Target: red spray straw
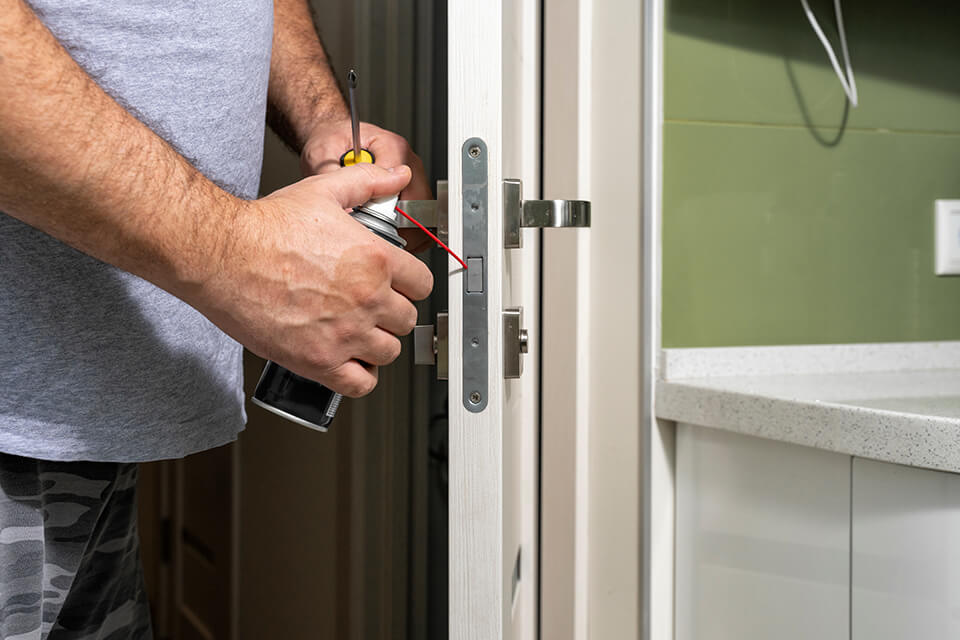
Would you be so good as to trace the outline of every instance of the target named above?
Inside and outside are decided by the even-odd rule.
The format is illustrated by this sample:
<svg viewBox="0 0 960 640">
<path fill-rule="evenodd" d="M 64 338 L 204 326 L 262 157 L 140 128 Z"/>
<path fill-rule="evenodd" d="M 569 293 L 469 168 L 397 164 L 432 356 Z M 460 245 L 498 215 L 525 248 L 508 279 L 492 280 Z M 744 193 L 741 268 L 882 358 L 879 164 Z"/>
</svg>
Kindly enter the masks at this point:
<svg viewBox="0 0 960 640">
<path fill-rule="evenodd" d="M 395 207 L 395 210 L 425 233 L 434 241 L 461 264 L 465 270 L 468 268 L 466 263 L 444 243 L 436 236 L 416 220 L 402 210 L 398 207 Z"/>
</svg>

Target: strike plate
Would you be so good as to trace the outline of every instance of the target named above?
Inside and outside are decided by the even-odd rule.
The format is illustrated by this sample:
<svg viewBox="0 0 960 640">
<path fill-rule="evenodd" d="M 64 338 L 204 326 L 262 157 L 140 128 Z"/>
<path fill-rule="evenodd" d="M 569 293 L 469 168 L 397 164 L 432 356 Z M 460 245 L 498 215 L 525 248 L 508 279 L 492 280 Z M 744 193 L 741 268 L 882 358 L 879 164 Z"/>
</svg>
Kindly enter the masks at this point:
<svg viewBox="0 0 960 640">
<path fill-rule="evenodd" d="M 463 382 L 463 404 L 468 411 L 476 413 L 483 411 L 488 403 L 488 364 L 489 336 L 487 310 L 488 306 L 488 275 L 489 263 L 487 251 L 488 241 L 488 151 L 483 139 L 470 138 L 463 144 L 461 153 L 462 171 L 462 197 L 463 255 L 469 267 L 462 277 L 463 295 L 463 338 L 462 342 Z"/>
</svg>

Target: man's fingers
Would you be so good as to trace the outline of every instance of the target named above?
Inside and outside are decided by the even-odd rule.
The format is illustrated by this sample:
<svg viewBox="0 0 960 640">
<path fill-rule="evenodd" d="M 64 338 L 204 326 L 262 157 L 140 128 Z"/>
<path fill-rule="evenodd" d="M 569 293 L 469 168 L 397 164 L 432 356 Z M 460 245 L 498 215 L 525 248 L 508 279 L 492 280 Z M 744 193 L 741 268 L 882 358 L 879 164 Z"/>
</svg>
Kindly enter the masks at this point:
<svg viewBox="0 0 960 640">
<path fill-rule="evenodd" d="M 355 360 L 371 365 L 382 366 L 390 365 L 401 353 L 401 341 L 395 336 L 379 328 L 375 328 L 363 336 L 362 340 L 350 351 L 355 351 Z"/>
<path fill-rule="evenodd" d="M 358 398 L 369 394 L 376 386 L 378 379 L 378 370 L 376 366 L 362 363 L 355 360 L 351 360 L 339 366 L 330 374 L 327 386 L 334 391 L 351 398 Z"/>
<path fill-rule="evenodd" d="M 396 336 L 401 336 L 409 334 L 415 326 L 417 318 L 417 309 L 409 299 L 395 291 L 390 291 L 388 299 L 383 303 L 377 325 L 382 329 Z"/>
<path fill-rule="evenodd" d="M 399 250 L 391 252 L 392 288 L 399 293 L 411 300 L 423 300 L 429 295 L 433 287 L 433 277 L 426 265 L 408 253 Z"/>
<path fill-rule="evenodd" d="M 398 194 L 409 183 L 411 175 L 409 167 L 402 165 L 389 171 L 371 164 L 357 164 L 323 176 L 323 185 L 344 209 L 360 205 L 375 197 Z"/>
</svg>

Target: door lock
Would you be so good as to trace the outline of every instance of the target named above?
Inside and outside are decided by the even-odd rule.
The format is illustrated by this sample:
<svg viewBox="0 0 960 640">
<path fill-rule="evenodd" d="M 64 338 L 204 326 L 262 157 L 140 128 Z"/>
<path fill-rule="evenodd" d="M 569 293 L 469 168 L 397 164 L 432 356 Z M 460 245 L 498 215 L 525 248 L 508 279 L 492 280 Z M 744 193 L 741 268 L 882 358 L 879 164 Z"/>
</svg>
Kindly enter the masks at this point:
<svg viewBox="0 0 960 640">
<path fill-rule="evenodd" d="M 416 365 L 437 365 L 437 379 L 446 381 L 449 376 L 449 365 L 448 312 L 441 312 L 437 314 L 436 324 L 416 326 L 414 330 L 414 361 Z M 523 355 L 528 353 L 529 347 L 528 331 L 523 328 L 523 309 L 519 307 L 504 309 L 503 318 L 504 348 L 504 378 L 509 379 L 520 378 L 523 371 Z"/>
<path fill-rule="evenodd" d="M 522 184 L 521 180 L 505 179 L 503 185 L 504 248 L 510 249 L 522 247 L 521 228 L 587 228 L 591 226 L 591 205 L 590 201 L 572 200 L 522 200 Z"/>
<path fill-rule="evenodd" d="M 486 177 L 485 146 L 481 140 L 474 138 L 463 144 L 464 194 L 464 253 L 469 266 L 464 282 L 464 405 L 472 412 L 482 411 L 486 405 L 486 276 L 484 272 L 486 239 Z M 522 200 L 522 181 L 509 179 L 503 181 L 504 248 L 522 248 L 521 228 L 585 228 L 591 226 L 591 205 L 589 201 L 569 200 Z M 437 365 L 437 378 L 446 381 L 449 377 L 448 313 L 437 313 L 436 325 L 418 325 L 414 331 L 414 358 L 417 365 Z M 529 350 L 529 335 L 523 324 L 523 309 L 518 307 L 505 309 L 502 316 L 504 341 L 503 370 L 505 379 L 518 379 L 523 373 L 523 356 Z M 397 205 L 426 227 L 435 228 L 440 239 L 445 242 L 449 239 L 447 181 L 437 181 L 437 201 L 402 201 Z M 400 228 L 414 228 L 412 224 L 403 220 Z"/>
</svg>

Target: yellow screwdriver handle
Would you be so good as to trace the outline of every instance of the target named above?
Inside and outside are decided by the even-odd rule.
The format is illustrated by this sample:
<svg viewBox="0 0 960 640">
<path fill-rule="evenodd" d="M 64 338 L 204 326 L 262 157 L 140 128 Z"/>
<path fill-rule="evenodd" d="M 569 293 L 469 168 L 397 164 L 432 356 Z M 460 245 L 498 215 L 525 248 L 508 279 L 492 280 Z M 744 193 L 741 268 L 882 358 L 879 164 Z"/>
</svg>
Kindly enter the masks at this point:
<svg viewBox="0 0 960 640">
<path fill-rule="evenodd" d="M 360 163 L 374 163 L 375 159 L 372 153 L 366 149 L 361 149 L 359 162 L 355 157 L 354 151 L 352 148 L 342 155 L 340 159 L 340 165 L 343 167 L 351 166 Z"/>
</svg>

